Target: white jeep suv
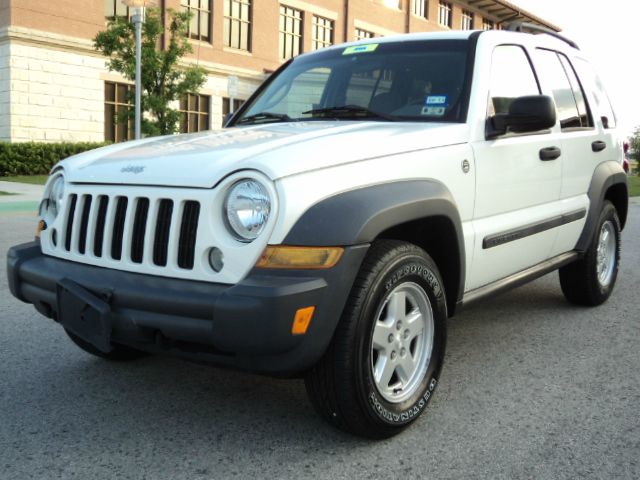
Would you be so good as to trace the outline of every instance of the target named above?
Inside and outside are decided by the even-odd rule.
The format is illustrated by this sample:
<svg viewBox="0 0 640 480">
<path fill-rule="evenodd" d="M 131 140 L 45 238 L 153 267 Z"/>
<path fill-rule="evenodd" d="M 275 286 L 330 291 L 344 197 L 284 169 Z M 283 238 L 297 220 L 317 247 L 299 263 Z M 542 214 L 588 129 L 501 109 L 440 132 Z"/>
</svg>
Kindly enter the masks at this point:
<svg viewBox="0 0 640 480">
<path fill-rule="evenodd" d="M 573 42 L 552 35 L 510 31 L 417 34 L 375 39 L 328 48 L 294 58 L 271 76 L 221 130 L 113 145 L 66 159 L 53 168 L 40 210 L 39 239 L 8 251 L 8 274 L 11 293 L 59 323 L 80 348 L 107 359 L 132 359 L 144 353 L 162 353 L 279 376 L 303 376 L 314 408 L 330 423 L 356 434 L 380 439 L 399 432 L 421 415 L 437 386 L 445 352 L 447 318 L 472 302 L 559 269 L 562 291 L 571 303 L 597 306 L 608 298 L 615 284 L 628 202 L 626 177 L 621 165 L 623 152 L 611 106 L 596 74 Z"/>
</svg>

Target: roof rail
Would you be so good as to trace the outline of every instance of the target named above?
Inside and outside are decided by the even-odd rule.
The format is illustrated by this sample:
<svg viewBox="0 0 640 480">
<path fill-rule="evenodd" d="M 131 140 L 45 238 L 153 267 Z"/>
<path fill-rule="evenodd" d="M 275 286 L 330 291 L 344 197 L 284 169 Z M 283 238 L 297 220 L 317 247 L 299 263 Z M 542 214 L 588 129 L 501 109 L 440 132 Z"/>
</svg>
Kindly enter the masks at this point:
<svg viewBox="0 0 640 480">
<path fill-rule="evenodd" d="M 543 26 L 537 24 L 521 21 L 513 22 L 507 25 L 506 31 L 529 33 L 542 33 L 550 35 L 558 39 L 563 41 L 574 48 L 580 49 L 578 45 L 573 41 L 566 37 L 553 30 Z"/>
</svg>

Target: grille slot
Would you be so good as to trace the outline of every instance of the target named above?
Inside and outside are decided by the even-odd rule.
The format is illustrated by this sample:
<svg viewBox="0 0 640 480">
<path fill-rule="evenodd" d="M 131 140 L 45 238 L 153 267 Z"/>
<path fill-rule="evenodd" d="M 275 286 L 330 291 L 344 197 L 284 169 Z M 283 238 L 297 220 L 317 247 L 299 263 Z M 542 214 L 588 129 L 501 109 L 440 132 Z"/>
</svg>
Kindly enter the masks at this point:
<svg viewBox="0 0 640 480">
<path fill-rule="evenodd" d="M 70 202 L 66 228 L 65 241 L 65 249 L 70 252 L 71 248 L 73 228 L 77 198 L 77 194 L 72 194 L 69 198 Z"/>
<path fill-rule="evenodd" d="M 149 200 L 146 198 L 140 198 L 137 202 L 131 244 L 131 260 L 135 263 L 142 263 L 144 251 L 144 242 L 149 205 Z"/>
<path fill-rule="evenodd" d="M 92 201 L 92 197 L 87 195 L 82 196 L 83 204 L 81 217 L 80 232 L 78 247 L 79 254 L 85 254 L 86 248 L 87 232 Z"/>
<path fill-rule="evenodd" d="M 178 267 L 185 269 L 193 269 L 195 252 L 195 245 L 197 236 L 198 222 L 200 210 L 200 204 L 195 201 L 187 201 L 184 205 L 180 231 L 178 255 Z"/>
<path fill-rule="evenodd" d="M 158 210 L 154 240 L 153 259 L 153 264 L 160 266 L 166 266 L 168 253 L 169 238 L 171 227 L 171 220 L 173 212 L 173 200 L 163 199 L 160 203 Z"/>
<path fill-rule="evenodd" d="M 103 195 L 99 197 L 98 210 L 94 240 L 93 250 L 95 256 L 102 257 L 102 253 L 105 229 L 107 210 L 109 202 L 109 198 Z"/>
<path fill-rule="evenodd" d="M 121 260 L 122 254 L 123 238 L 128 202 L 128 198 L 124 197 L 118 197 L 113 227 L 113 232 L 111 250 L 111 257 L 115 260 Z"/>
</svg>

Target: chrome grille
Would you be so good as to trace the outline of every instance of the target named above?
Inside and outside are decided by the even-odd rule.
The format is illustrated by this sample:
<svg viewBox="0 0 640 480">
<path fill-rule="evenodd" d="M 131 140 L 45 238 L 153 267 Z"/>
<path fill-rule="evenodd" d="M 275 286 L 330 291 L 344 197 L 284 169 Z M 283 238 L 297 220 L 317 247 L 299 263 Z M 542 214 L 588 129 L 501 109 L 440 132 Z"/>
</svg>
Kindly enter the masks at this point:
<svg viewBox="0 0 640 480">
<path fill-rule="evenodd" d="M 167 266 L 170 258 L 182 269 L 191 271 L 194 267 L 195 252 L 200 212 L 200 202 L 188 199 L 177 203 L 170 199 L 84 194 L 71 193 L 67 199 L 68 207 L 63 228 L 64 238 L 61 244 L 66 252 L 119 262 L 123 261 L 138 264 L 147 263 L 162 267 Z"/>
</svg>

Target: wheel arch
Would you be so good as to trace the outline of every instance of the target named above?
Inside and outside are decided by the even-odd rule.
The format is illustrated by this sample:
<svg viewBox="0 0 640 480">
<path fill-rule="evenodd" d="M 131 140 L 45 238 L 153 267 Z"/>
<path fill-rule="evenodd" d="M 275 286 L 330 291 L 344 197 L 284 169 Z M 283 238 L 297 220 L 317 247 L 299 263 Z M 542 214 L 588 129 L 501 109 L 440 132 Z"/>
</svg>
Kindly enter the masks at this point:
<svg viewBox="0 0 640 480">
<path fill-rule="evenodd" d="M 419 219 L 394 226 L 380 233 L 379 238 L 401 240 L 414 244 L 426 251 L 432 258 L 438 267 L 444 283 L 445 291 L 447 295 L 447 308 L 448 316 L 453 316 L 459 299 L 459 295 L 462 291 L 461 283 L 463 272 L 462 258 L 456 228 L 451 219 L 442 215 L 437 215 Z M 438 232 L 438 235 L 430 235 L 431 232 Z"/>
<path fill-rule="evenodd" d="M 626 184 L 619 183 L 615 183 L 608 188 L 603 199 L 610 201 L 616 209 L 621 223 L 621 228 L 624 229 L 626 223 L 628 211 L 628 188 Z"/>
<path fill-rule="evenodd" d="M 605 201 L 610 201 L 616 209 L 621 225 L 621 229 L 624 229 L 626 223 L 628 210 L 628 189 L 627 176 L 620 164 L 614 161 L 608 161 L 600 164 L 595 170 L 587 193 L 590 201 L 590 205 L 585 226 L 576 246 L 577 250 L 583 252 L 588 248 L 595 231 L 598 221 L 599 216 Z"/>
<path fill-rule="evenodd" d="M 449 316 L 453 315 L 462 295 L 465 278 L 465 255 L 462 226 L 456 203 L 451 193 L 442 182 L 430 180 L 407 180 L 369 186 L 341 193 L 323 200 L 309 208 L 295 224 L 282 243 L 292 245 L 327 246 L 369 244 L 380 238 L 401 240 L 413 243 L 427 251 L 436 263 L 443 279 Z"/>
</svg>

